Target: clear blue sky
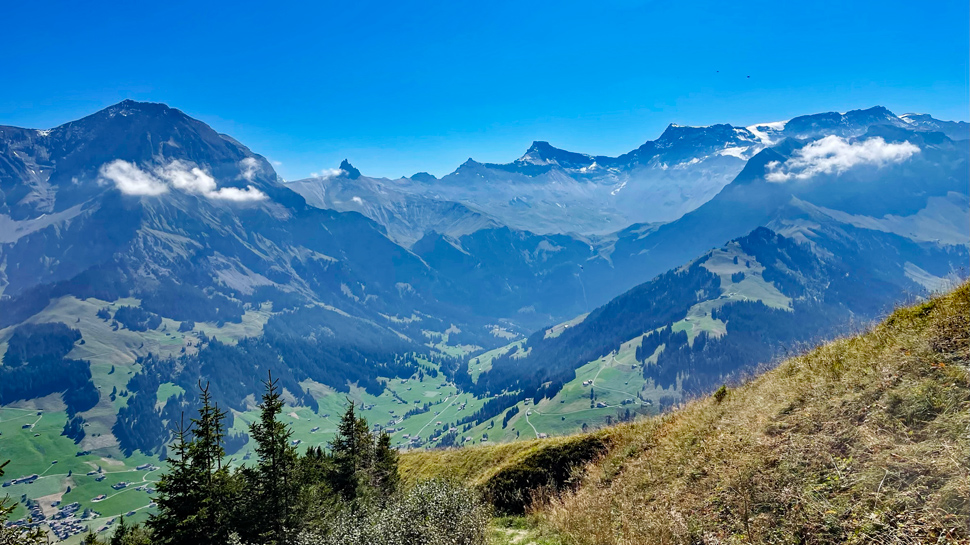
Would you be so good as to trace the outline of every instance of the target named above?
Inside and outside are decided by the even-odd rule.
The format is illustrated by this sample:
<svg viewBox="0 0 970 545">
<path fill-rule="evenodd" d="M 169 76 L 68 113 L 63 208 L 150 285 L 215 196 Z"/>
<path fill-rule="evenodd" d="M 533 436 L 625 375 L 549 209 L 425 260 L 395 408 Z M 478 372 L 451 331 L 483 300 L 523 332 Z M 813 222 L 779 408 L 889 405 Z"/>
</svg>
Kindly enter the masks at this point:
<svg viewBox="0 0 970 545">
<path fill-rule="evenodd" d="M 321 2 L 296 7 L 287 2 L 50 2 L 37 0 L 4 5 L 4 51 L 0 74 L 0 123 L 47 129 L 127 98 L 164 102 L 203 120 L 275 161 L 282 176 L 293 180 L 338 164 L 345 156 L 366 174 L 396 177 L 425 169 L 441 176 L 468 158 L 504 162 L 517 158 L 534 139 L 571 150 L 616 156 L 656 137 L 669 122 L 698 125 L 726 122 L 738 125 L 786 119 L 799 114 L 883 105 L 898 113 L 922 111 L 944 119 L 968 119 L 970 17 L 967 0 L 853 2 L 569 1 Z"/>
</svg>

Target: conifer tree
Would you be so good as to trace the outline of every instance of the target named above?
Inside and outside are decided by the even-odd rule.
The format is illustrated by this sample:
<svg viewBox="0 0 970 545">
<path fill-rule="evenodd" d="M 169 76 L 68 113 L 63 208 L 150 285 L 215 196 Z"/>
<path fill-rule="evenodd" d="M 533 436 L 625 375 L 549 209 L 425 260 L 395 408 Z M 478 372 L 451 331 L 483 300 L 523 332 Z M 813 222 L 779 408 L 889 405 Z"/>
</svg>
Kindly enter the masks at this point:
<svg viewBox="0 0 970 545">
<path fill-rule="evenodd" d="M 262 543 L 280 545 L 290 542 L 290 538 L 298 532 L 302 522 L 298 516 L 298 500 L 301 484 L 297 474 L 297 453 L 290 441 L 292 433 L 288 426 L 278 419 L 284 406 L 278 383 L 270 374 L 264 383 L 266 390 L 262 397 L 260 420 L 250 425 L 250 434 L 256 445 L 255 450 L 258 456 L 257 466 L 246 472 L 250 496 L 258 499 L 248 508 L 250 521 L 261 523 L 261 528 L 249 531 Z"/>
<path fill-rule="evenodd" d="M 346 501 L 352 501 L 362 495 L 366 494 L 365 486 L 369 484 L 368 472 L 372 465 L 374 445 L 366 420 L 356 416 L 354 403 L 348 400 L 349 404 L 347 410 L 342 417 L 335 436 L 330 445 L 333 461 L 333 472 L 330 480 L 332 488 Z"/>
<path fill-rule="evenodd" d="M 227 469 L 222 466 L 224 429 L 223 420 L 226 414 L 212 402 L 208 386 L 200 385 L 200 401 L 199 416 L 193 419 L 190 432 L 181 423 L 176 432 L 176 439 L 173 445 L 174 455 L 167 458 L 170 471 L 163 476 L 156 487 L 158 514 L 151 517 L 148 523 L 156 543 L 167 545 L 221 545 L 227 541 L 231 528 L 231 512 L 233 505 L 233 488 L 232 478 Z"/>
<path fill-rule="evenodd" d="M 175 440 L 172 445 L 172 454 L 166 460 L 170 470 L 163 475 L 155 486 L 157 495 L 153 498 L 157 506 L 157 513 L 151 515 L 147 524 L 153 533 L 154 542 L 160 545 L 187 545 L 195 542 L 195 534 L 200 530 L 195 523 L 197 513 L 200 507 L 198 494 L 200 479 L 189 455 L 191 444 L 188 438 L 190 432 L 186 430 L 183 422 L 179 424 L 175 431 Z"/>
<path fill-rule="evenodd" d="M 146 531 L 138 524 L 132 526 L 127 524 L 123 516 L 120 516 L 119 523 L 115 530 L 107 545 L 152 545 L 150 538 Z M 96 540 L 95 543 L 101 543 Z"/>
<path fill-rule="evenodd" d="M 389 435 L 382 431 L 376 443 L 372 473 L 372 486 L 378 491 L 379 497 L 386 499 L 392 496 L 397 492 L 400 479 L 398 468 L 398 451 L 391 446 L 391 440 Z"/>
<path fill-rule="evenodd" d="M 232 506 L 231 477 L 228 471 L 222 464 L 222 459 L 225 455 L 223 441 L 225 437 L 224 420 L 227 413 L 212 402 L 208 383 L 204 386 L 199 382 L 200 400 L 199 417 L 192 420 L 193 425 L 192 430 L 193 439 L 188 448 L 188 453 L 194 473 L 199 477 L 199 509 L 195 516 L 199 525 L 204 528 L 205 536 L 200 536 L 196 543 L 203 544 L 221 545 L 225 543 L 231 530 L 231 512 Z"/>
</svg>

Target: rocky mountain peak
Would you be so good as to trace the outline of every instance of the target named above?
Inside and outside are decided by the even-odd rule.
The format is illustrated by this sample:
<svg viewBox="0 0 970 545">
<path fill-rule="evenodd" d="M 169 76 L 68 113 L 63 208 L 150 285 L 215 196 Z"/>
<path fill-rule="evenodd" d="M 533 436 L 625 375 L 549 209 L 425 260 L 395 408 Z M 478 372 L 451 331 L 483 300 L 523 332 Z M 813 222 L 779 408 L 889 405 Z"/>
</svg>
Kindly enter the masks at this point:
<svg viewBox="0 0 970 545">
<path fill-rule="evenodd" d="M 356 168 L 345 158 L 340 164 L 339 169 L 345 172 L 347 177 L 353 180 L 357 179 L 361 177 L 361 172 Z"/>
</svg>

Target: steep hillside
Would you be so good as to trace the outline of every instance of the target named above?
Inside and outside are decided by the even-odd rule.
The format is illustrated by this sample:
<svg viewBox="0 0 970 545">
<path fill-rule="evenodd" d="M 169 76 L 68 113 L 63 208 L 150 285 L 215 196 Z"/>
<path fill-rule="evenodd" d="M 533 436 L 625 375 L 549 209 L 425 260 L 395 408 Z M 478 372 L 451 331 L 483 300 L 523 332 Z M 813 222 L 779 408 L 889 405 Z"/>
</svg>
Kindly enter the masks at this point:
<svg viewBox="0 0 970 545">
<path fill-rule="evenodd" d="M 472 390 L 481 392 L 524 391 L 524 398 L 554 399 L 567 383 L 574 382 L 580 367 L 599 358 L 616 359 L 626 356 L 637 370 L 631 378 L 630 398 L 643 398 L 637 391 L 651 386 L 671 390 L 670 394 L 706 392 L 738 372 L 743 373 L 771 359 L 777 350 L 826 337 L 852 320 L 870 319 L 907 293 L 920 294 L 924 288 L 908 279 L 900 266 L 895 272 L 888 263 L 881 270 L 857 265 L 861 257 L 851 244 L 870 241 L 876 255 L 885 250 L 863 233 L 853 233 L 848 244 L 840 235 L 818 236 L 814 247 L 777 234 L 763 227 L 636 287 L 589 313 L 585 319 L 554 336 L 541 331 L 530 336 L 520 352 L 492 358 L 490 370 L 481 374 Z M 921 262 L 933 262 L 948 271 L 958 267 L 965 255 L 929 247 L 913 249 Z M 836 249 L 825 255 L 818 247 Z M 895 246 L 905 248 L 897 239 Z"/>
<path fill-rule="evenodd" d="M 496 288 L 501 316 L 519 322 L 531 310 L 555 323 L 603 305 L 624 291 L 761 226 L 811 244 L 837 243 L 819 250 L 838 258 L 847 250 L 861 269 L 905 277 L 930 290 L 952 270 L 932 260 L 921 260 L 915 247 L 944 252 L 966 252 L 970 238 L 970 208 L 965 125 L 919 116 L 897 116 L 883 107 L 839 113 L 831 112 L 797 117 L 789 121 L 750 126 L 669 127 L 661 137 L 617 158 L 562 151 L 544 142 L 535 142 L 520 159 L 503 165 L 469 161 L 441 180 L 425 174 L 394 180 L 367 178 L 351 166 L 335 175 L 288 183 L 314 205 L 361 212 L 385 227 L 392 238 L 409 244 L 460 291 L 472 277 Z M 533 259 L 542 246 L 557 250 L 556 260 Z M 506 227 L 515 233 L 510 236 L 492 236 Z M 473 288 L 458 299 L 479 293 Z"/>
<path fill-rule="evenodd" d="M 788 360 L 754 380 L 686 404 L 662 416 L 565 438 L 437 452 L 409 453 L 401 458 L 407 480 L 438 476 L 453 476 L 480 487 L 498 506 L 513 513 L 531 504 L 533 533 L 545 535 L 546 542 L 577 544 L 687 543 L 968 543 L 970 536 L 966 515 L 970 501 L 967 427 L 970 423 L 970 285 L 964 284 L 953 292 L 893 313 L 882 323 L 859 336 L 840 339 Z"/>
<path fill-rule="evenodd" d="M 658 274 L 759 226 L 771 226 L 786 234 L 799 232 L 801 240 L 812 240 L 818 230 L 841 231 L 847 227 L 891 234 L 927 245 L 966 247 L 970 237 L 968 196 L 968 149 L 962 142 L 954 142 L 941 133 L 918 132 L 891 125 L 874 125 L 857 136 L 830 135 L 813 140 L 786 139 L 749 159 L 742 172 L 713 199 L 677 220 L 640 234 L 635 226 L 619 234 L 608 250 L 611 272 L 601 272 L 601 267 L 587 267 L 592 273 L 609 277 L 613 286 L 631 287 L 643 281 L 643 274 Z M 791 227 L 787 233 L 779 225 Z M 870 263 L 866 270 L 876 269 Z"/>
</svg>

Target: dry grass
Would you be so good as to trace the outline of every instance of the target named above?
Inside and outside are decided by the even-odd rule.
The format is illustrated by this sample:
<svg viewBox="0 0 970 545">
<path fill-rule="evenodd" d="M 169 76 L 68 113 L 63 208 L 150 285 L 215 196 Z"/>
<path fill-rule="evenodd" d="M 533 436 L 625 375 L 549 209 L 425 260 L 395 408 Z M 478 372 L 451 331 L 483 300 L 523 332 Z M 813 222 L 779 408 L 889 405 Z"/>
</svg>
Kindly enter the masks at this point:
<svg viewBox="0 0 970 545">
<path fill-rule="evenodd" d="M 968 428 L 970 417 L 969 341 L 970 285 L 965 284 L 953 292 L 923 304 L 898 310 L 885 322 L 862 335 L 833 342 L 795 358 L 718 399 L 701 399 L 665 416 L 596 432 L 612 445 L 607 455 L 589 466 L 577 490 L 553 498 L 532 513 L 542 528 L 566 544 L 721 543 L 969 543 L 970 477 Z M 445 474 L 478 485 L 543 447 L 544 442 L 533 442 L 403 456 L 402 471 L 411 478 Z"/>
<path fill-rule="evenodd" d="M 590 470 L 581 488 L 542 507 L 537 514 L 569 544 L 685 543 L 968 543 L 968 408 L 968 316 L 970 312 L 970 285 L 965 284 L 951 294 L 917 306 L 898 310 L 887 321 L 861 336 L 836 341 L 787 362 L 759 378 L 730 392 L 721 402 L 707 398 L 664 418 L 661 426 L 626 443 Z"/>
<path fill-rule="evenodd" d="M 503 469 L 511 467 L 532 455 L 547 447 L 560 445 L 573 440 L 573 436 L 541 440 L 533 440 L 455 449 L 410 452 L 401 456 L 399 465 L 402 476 L 407 484 L 433 478 L 445 478 L 458 480 L 472 486 L 483 485 L 493 476 Z"/>
</svg>

